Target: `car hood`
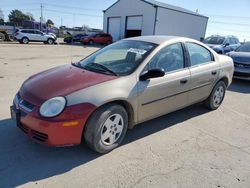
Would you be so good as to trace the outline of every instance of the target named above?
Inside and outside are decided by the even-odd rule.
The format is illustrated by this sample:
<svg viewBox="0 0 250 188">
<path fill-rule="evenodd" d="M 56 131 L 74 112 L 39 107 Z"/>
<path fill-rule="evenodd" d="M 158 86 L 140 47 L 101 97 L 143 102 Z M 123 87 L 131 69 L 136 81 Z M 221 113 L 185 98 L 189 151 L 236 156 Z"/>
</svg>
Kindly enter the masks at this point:
<svg viewBox="0 0 250 188">
<path fill-rule="evenodd" d="M 206 42 L 206 45 L 213 49 L 216 48 L 221 48 L 221 45 L 219 44 L 207 44 Z"/>
<path fill-rule="evenodd" d="M 63 65 L 65 66 L 56 67 L 32 76 L 25 81 L 22 86 L 20 90 L 20 94 L 21 98 L 35 105 L 40 106 L 44 102 L 49 99 L 53 97 L 60 96 L 65 96 L 71 93 L 91 86 L 107 81 L 118 78 L 116 76 L 106 75 L 93 72 L 70 65 Z"/>
<path fill-rule="evenodd" d="M 249 64 L 250 64 L 250 52 L 237 52 L 233 51 L 235 52 L 231 52 L 228 54 L 234 61 L 235 62 Z"/>
</svg>

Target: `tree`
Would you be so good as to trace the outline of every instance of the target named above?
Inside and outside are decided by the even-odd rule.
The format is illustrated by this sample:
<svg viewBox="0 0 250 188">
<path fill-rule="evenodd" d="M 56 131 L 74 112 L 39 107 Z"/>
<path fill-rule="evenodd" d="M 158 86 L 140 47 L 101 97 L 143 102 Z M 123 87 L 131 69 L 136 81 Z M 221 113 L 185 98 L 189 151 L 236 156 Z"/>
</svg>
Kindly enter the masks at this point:
<svg viewBox="0 0 250 188">
<path fill-rule="evenodd" d="M 50 19 L 48 19 L 46 23 L 48 27 L 49 26 L 54 26 L 54 22 Z"/>
<path fill-rule="evenodd" d="M 16 10 L 12 10 L 8 16 L 9 18 L 10 23 L 12 23 L 18 26 L 21 26 L 23 21 L 28 20 L 34 20 L 34 18 L 29 16 L 29 15 L 24 14 L 22 11 L 15 9 Z"/>
<path fill-rule="evenodd" d="M 4 15 L 2 10 L 0 8 L 0 23 L 4 23 Z"/>
</svg>

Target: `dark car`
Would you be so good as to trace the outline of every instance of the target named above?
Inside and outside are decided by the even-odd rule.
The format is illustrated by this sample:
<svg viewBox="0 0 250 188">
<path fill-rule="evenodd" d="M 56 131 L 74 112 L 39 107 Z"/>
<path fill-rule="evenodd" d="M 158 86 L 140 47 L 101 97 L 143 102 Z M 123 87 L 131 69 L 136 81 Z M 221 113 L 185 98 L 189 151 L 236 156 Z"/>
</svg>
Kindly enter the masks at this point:
<svg viewBox="0 0 250 188">
<path fill-rule="evenodd" d="M 91 45 L 95 43 L 100 44 L 111 44 L 113 41 L 112 36 L 109 34 L 103 33 L 98 34 L 90 35 L 91 36 L 81 38 L 81 42 L 84 44 L 89 44 Z"/>
<path fill-rule="evenodd" d="M 206 44 L 215 51 L 220 54 L 224 54 L 234 50 L 240 46 L 241 45 L 238 38 L 234 36 L 224 36 L 214 35 L 205 39 L 205 40 L 202 42 Z"/>
<path fill-rule="evenodd" d="M 86 34 L 78 34 L 73 36 L 69 36 L 65 38 L 64 37 L 64 42 L 69 43 L 80 42 L 80 39 L 89 35 Z"/>
<path fill-rule="evenodd" d="M 250 42 L 248 42 L 242 45 L 234 51 L 231 52 L 226 55 L 230 56 L 233 59 L 234 63 L 235 70 L 234 73 L 234 78 L 242 79 L 246 80 L 250 80 Z"/>
</svg>

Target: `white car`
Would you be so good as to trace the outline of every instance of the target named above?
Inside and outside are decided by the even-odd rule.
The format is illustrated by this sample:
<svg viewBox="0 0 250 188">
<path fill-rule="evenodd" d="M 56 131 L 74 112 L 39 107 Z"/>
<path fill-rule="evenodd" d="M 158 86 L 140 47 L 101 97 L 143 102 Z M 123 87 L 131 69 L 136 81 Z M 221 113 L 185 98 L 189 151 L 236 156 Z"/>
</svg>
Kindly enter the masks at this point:
<svg viewBox="0 0 250 188">
<path fill-rule="evenodd" d="M 17 31 L 14 36 L 16 40 L 23 44 L 28 44 L 30 41 L 35 42 L 44 42 L 46 44 L 53 44 L 55 42 L 56 38 L 53 36 L 49 34 L 44 33 L 38 30 L 28 29 L 21 29 Z"/>
</svg>

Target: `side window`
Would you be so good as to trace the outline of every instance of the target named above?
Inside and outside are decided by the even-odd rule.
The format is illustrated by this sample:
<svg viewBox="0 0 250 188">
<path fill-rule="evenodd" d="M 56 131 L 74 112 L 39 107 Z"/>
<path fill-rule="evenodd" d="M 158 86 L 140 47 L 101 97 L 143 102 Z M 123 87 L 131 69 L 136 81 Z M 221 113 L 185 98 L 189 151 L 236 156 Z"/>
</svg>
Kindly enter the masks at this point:
<svg viewBox="0 0 250 188">
<path fill-rule="evenodd" d="M 26 33 L 33 34 L 34 34 L 34 30 L 27 30 L 28 32 Z"/>
<path fill-rule="evenodd" d="M 203 47 L 197 44 L 191 43 L 186 43 L 186 47 L 187 47 L 189 53 L 191 66 L 193 66 L 209 62 L 213 61 L 212 55 L 211 55 L 210 51 Z"/>
<path fill-rule="evenodd" d="M 230 44 L 230 42 L 229 38 L 226 38 L 223 44 Z"/>
<path fill-rule="evenodd" d="M 234 38 L 230 38 L 230 44 L 236 44 L 236 42 Z"/>
<path fill-rule="evenodd" d="M 35 35 L 36 34 L 42 35 L 42 32 L 38 31 L 34 31 Z"/>
<path fill-rule="evenodd" d="M 181 43 L 177 43 L 168 46 L 159 51 L 151 60 L 149 63 L 148 68 L 151 69 L 155 69 L 157 68 L 162 69 L 166 72 L 169 72 L 184 68 L 184 58 L 183 51 Z"/>
</svg>

